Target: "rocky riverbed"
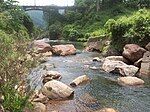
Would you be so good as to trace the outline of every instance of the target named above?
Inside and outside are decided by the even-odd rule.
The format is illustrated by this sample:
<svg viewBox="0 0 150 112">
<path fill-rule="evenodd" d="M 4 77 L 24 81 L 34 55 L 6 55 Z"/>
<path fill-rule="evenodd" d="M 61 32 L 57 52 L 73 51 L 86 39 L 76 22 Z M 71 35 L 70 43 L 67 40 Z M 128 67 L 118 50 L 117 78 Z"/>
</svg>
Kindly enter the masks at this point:
<svg viewBox="0 0 150 112">
<path fill-rule="evenodd" d="M 46 90 L 53 91 L 53 97 L 51 92 L 49 98 L 46 102 L 42 102 L 45 106 L 47 112 L 102 112 L 106 110 L 100 110 L 103 108 L 113 108 L 115 110 L 107 109 L 108 112 L 113 112 L 117 111 L 122 112 L 150 112 L 150 94 L 149 96 L 150 90 L 150 84 L 148 78 L 142 80 L 138 80 L 142 86 L 131 86 L 133 81 L 135 81 L 135 79 L 129 77 L 128 79 L 117 79 L 121 76 L 116 72 L 112 72 L 108 73 L 103 67 L 103 63 L 102 57 L 99 53 L 93 52 L 87 52 L 82 50 L 84 49 L 79 49 L 75 46 L 78 52 L 74 55 L 65 56 L 52 56 L 48 57 L 46 61 L 41 65 L 33 70 L 29 75 L 28 79 L 30 82 L 30 86 L 39 90 L 42 91 L 43 85 L 50 85 L 50 87 Z M 45 81 L 43 84 L 43 77 L 45 73 L 52 78 L 57 77 L 59 82 L 55 81 L 48 84 Z M 130 76 L 130 71 L 125 63 L 121 64 L 126 67 L 122 68 L 126 68 L 123 73 L 128 73 Z M 90 80 L 86 84 L 82 85 L 82 81 L 77 80 Z M 74 85 L 78 87 L 70 86 L 71 82 L 78 82 Z M 74 93 L 72 98 L 66 99 L 68 96 L 72 95 L 72 91 Z M 60 93 L 67 90 L 68 91 L 66 94 Z M 48 96 L 46 93 L 44 90 L 43 95 Z M 112 57 L 107 58 L 112 62 Z M 124 86 L 125 81 L 129 86 Z M 119 83 L 123 81 L 123 86 Z M 63 87 L 70 88 L 65 90 Z M 51 72 L 55 73 L 55 77 Z M 135 72 L 131 71 L 131 75 Z M 49 74 L 46 72 L 50 70 Z M 60 86 L 64 84 L 66 86 Z M 58 88 L 61 90 L 63 91 L 59 91 Z M 124 58 L 119 58 L 119 60 Z M 56 100 L 51 100 L 54 98 Z M 128 82 L 124 80 L 130 81 Z"/>
</svg>

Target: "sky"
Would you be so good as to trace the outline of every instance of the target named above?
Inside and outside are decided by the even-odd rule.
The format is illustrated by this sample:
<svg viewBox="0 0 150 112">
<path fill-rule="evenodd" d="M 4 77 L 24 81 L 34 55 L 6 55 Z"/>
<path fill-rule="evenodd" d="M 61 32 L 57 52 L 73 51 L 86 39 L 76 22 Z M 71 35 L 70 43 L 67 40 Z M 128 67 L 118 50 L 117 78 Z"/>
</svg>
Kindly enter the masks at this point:
<svg viewBox="0 0 150 112">
<path fill-rule="evenodd" d="M 19 5 L 34 5 L 36 1 L 36 5 L 41 6 L 50 5 L 54 4 L 52 5 L 64 6 L 68 6 L 66 5 L 70 6 L 74 4 L 74 0 L 15 0 L 19 2 Z"/>
</svg>

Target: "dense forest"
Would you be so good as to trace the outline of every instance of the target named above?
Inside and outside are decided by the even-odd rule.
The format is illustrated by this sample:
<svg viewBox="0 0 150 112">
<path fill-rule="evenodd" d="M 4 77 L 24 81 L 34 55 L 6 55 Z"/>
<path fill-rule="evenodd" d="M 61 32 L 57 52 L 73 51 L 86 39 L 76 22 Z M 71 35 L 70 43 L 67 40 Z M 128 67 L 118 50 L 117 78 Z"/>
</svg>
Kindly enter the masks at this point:
<svg viewBox="0 0 150 112">
<path fill-rule="evenodd" d="M 126 44 L 124 43 L 137 43 L 141 45 L 145 45 L 147 41 L 150 37 L 149 36 L 150 12 L 149 14 L 150 2 L 149 0 L 75 0 L 75 6 L 78 7 L 82 7 L 82 9 L 78 10 L 67 10 L 67 12 L 63 15 L 59 14 L 57 11 L 53 10 L 50 11 L 50 13 L 46 13 L 45 12 L 44 17 L 48 24 L 47 30 L 51 39 L 56 39 L 61 38 L 72 41 L 86 41 L 91 37 L 102 37 L 111 38 L 113 44 L 115 48 L 123 48 L 119 46 L 122 46 Z M 120 43 L 120 45 L 116 46 L 116 43 Z"/>
<path fill-rule="evenodd" d="M 66 10 L 65 14 L 61 14 L 56 10 L 50 10 L 44 13 L 44 18 L 47 23 L 46 31 L 42 34 L 40 38 L 47 37 L 51 39 L 62 39 L 72 41 L 87 42 L 91 38 L 106 39 L 111 41 L 111 47 L 119 51 L 121 51 L 124 45 L 128 43 L 135 43 L 144 47 L 150 39 L 150 0 L 75 0 L 75 7 L 81 7 L 76 10 Z M 0 87 L 0 112 L 3 105 L 4 110 L 8 110 L 10 112 L 22 112 L 26 108 L 32 108 L 28 100 L 30 92 L 25 93 L 21 94 L 15 89 L 16 85 L 26 83 L 20 79 L 24 79 L 30 68 L 31 68 L 37 63 L 26 59 L 27 46 L 30 41 L 38 36 L 41 29 L 36 29 L 30 17 L 18 6 L 13 4 L 17 3 L 13 0 L 9 0 L 5 1 L 4 0 L 0 0 Z M 104 47 L 102 50 L 106 50 Z M 2 101 L 1 99 L 6 99 Z"/>
</svg>

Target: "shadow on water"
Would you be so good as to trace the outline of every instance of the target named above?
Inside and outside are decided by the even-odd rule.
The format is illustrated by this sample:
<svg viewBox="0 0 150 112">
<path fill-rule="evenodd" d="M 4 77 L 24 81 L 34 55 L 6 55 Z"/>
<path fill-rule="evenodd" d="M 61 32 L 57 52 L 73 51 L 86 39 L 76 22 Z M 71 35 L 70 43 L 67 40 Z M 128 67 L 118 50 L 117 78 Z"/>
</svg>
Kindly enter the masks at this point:
<svg viewBox="0 0 150 112">
<path fill-rule="evenodd" d="M 57 56 L 50 57 L 48 62 L 44 63 L 52 64 L 56 67 L 52 67 L 48 70 L 55 70 L 61 73 L 62 77 L 61 81 L 68 85 L 71 81 L 79 76 L 84 75 L 86 75 L 92 79 L 90 83 L 83 86 L 81 86 L 74 88 L 75 92 L 75 96 L 74 96 L 73 100 L 58 101 L 51 101 L 47 104 L 48 110 L 49 112 L 55 110 L 61 112 L 92 112 L 101 108 L 106 107 L 111 107 L 116 109 L 120 111 L 121 112 L 150 112 L 150 86 L 149 79 L 145 79 L 146 84 L 142 87 L 124 87 L 120 86 L 116 83 L 117 75 L 109 74 L 106 73 L 100 70 L 93 70 L 89 68 L 89 66 L 93 66 L 100 67 L 101 63 L 95 62 L 92 61 L 92 58 L 101 55 L 98 53 L 94 53 L 84 52 L 80 49 L 84 47 L 82 45 L 80 42 L 80 47 L 79 52 L 81 52 L 76 55 L 70 56 L 65 57 Z M 37 67 L 34 72 L 34 69 L 29 76 L 32 85 L 40 87 L 42 83 L 40 82 L 41 72 L 44 72 L 40 69 L 43 68 L 40 66 L 39 68 Z M 52 45 L 58 44 L 57 42 Z M 75 46 L 79 44 L 75 43 Z"/>
</svg>

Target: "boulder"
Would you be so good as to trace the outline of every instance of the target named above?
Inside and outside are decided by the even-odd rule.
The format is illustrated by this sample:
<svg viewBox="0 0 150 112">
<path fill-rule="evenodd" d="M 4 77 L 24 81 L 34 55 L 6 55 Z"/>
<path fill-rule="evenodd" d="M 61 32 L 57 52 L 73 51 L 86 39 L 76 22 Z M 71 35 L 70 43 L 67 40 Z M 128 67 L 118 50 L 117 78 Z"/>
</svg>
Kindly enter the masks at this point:
<svg viewBox="0 0 150 112">
<path fill-rule="evenodd" d="M 134 63 L 135 62 L 139 60 L 139 59 L 143 57 L 143 54 L 147 51 L 145 49 L 135 44 L 127 44 L 126 46 L 125 44 L 124 50 L 122 54 L 125 58 L 129 59 L 130 61 Z"/>
<path fill-rule="evenodd" d="M 122 56 L 109 56 L 104 59 L 106 59 L 116 61 L 121 61 L 127 64 L 131 63 L 127 60 L 127 59 Z"/>
<path fill-rule="evenodd" d="M 150 51 L 150 41 L 146 46 L 145 48 L 149 51 Z"/>
<path fill-rule="evenodd" d="M 95 111 L 96 112 L 118 112 L 118 111 L 112 108 L 103 108 L 103 109 Z"/>
<path fill-rule="evenodd" d="M 144 81 L 143 80 L 136 77 L 133 77 L 129 76 L 127 77 L 121 77 L 117 79 L 118 83 L 119 84 L 124 86 L 128 85 L 126 86 L 134 86 L 143 85 L 144 83 Z"/>
<path fill-rule="evenodd" d="M 80 76 L 73 80 L 70 84 L 72 87 L 75 87 L 81 84 L 89 82 L 91 80 L 85 75 L 81 76 Z"/>
<path fill-rule="evenodd" d="M 32 111 L 37 112 L 46 112 L 46 107 L 43 103 L 37 102 L 39 103 L 33 103 L 34 107 L 34 110 Z"/>
<path fill-rule="evenodd" d="M 134 76 L 138 71 L 140 69 L 132 65 L 128 65 L 121 61 L 117 61 L 111 60 L 106 59 L 103 64 L 102 67 L 103 70 L 109 73 L 114 73 L 121 74 L 123 76 Z"/>
<path fill-rule="evenodd" d="M 53 79 L 57 79 L 55 80 L 60 79 L 61 79 L 61 74 L 59 72 L 55 71 L 46 71 L 46 72 L 43 77 L 43 83 L 45 83 Z"/>
<path fill-rule="evenodd" d="M 68 86 L 61 82 L 55 80 L 51 80 L 53 81 L 50 81 L 44 84 L 43 88 L 42 89 L 42 93 L 48 97 L 50 99 L 66 99 L 72 97 L 73 97 L 74 93 L 74 90 Z"/>
<path fill-rule="evenodd" d="M 76 54 L 76 48 L 73 46 L 75 45 L 69 44 L 65 45 L 58 45 L 52 46 L 52 52 L 56 55 L 66 56 L 67 55 L 72 55 Z"/>
<path fill-rule="evenodd" d="M 52 47 L 48 44 L 41 40 L 35 40 L 33 43 L 34 47 L 37 51 L 39 53 L 44 53 L 48 52 L 52 50 Z"/>
<path fill-rule="evenodd" d="M 143 76 L 150 77 L 150 53 L 148 50 L 145 54 L 144 52 L 144 55 L 142 59 L 141 67 L 140 72 L 140 76 Z"/>
<path fill-rule="evenodd" d="M 139 68 L 132 65 L 127 65 L 123 66 L 116 66 L 114 70 L 112 71 L 111 72 L 111 73 L 115 73 L 120 74 L 123 76 L 135 76 L 137 73 L 139 69 Z"/>
</svg>

